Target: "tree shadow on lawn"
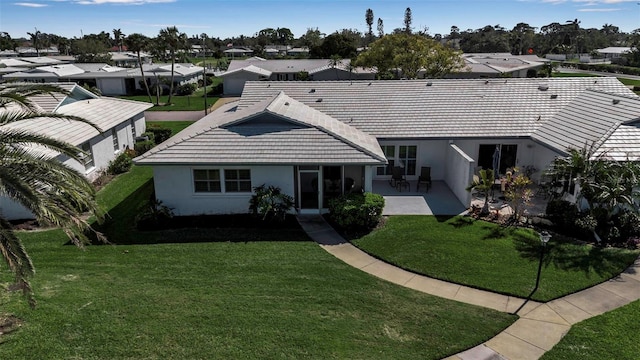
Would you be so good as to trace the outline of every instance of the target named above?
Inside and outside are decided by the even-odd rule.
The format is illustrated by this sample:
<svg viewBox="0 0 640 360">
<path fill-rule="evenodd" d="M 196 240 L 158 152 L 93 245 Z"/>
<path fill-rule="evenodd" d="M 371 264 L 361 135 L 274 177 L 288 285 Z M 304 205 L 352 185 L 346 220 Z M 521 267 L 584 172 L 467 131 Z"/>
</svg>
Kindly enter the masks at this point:
<svg viewBox="0 0 640 360">
<path fill-rule="evenodd" d="M 172 243 L 213 242 L 245 242 L 268 241 L 311 241 L 293 216 L 288 216 L 283 223 L 267 223 L 249 214 L 232 215 L 192 216 L 175 217 L 163 223 L 160 229 L 149 231 L 141 231 L 136 228 L 136 216 L 147 203 L 153 194 L 153 180 L 150 179 L 113 208 L 108 211 L 102 224 L 95 224 L 93 228 L 106 235 L 109 243 L 119 245 Z M 94 238 L 92 244 L 104 244 Z"/>
<path fill-rule="evenodd" d="M 602 248 L 590 245 L 579 245 L 561 241 L 553 242 L 547 244 L 544 251 L 543 264 L 546 266 L 552 265 L 559 269 L 569 271 L 582 271 L 589 279 L 592 272 L 604 278 L 611 278 L 619 273 L 634 262 L 638 255 L 632 252 L 612 248 L 610 249 Z M 514 241 L 516 246 L 516 250 L 520 252 L 520 256 L 531 261 L 537 262 L 540 258 L 541 244 L 539 240 L 523 236 L 522 234 L 514 233 Z"/>
</svg>

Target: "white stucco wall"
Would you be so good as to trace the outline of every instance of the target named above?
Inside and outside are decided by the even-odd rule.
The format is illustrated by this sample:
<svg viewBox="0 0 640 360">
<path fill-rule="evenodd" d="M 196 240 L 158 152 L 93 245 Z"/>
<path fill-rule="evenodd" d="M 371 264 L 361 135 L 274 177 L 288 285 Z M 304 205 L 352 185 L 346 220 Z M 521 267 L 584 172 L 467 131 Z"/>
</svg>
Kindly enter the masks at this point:
<svg viewBox="0 0 640 360">
<path fill-rule="evenodd" d="M 32 219 L 34 218 L 30 211 L 21 205 L 6 197 L 0 195 L 0 214 L 5 218 L 9 220 Z"/>
<path fill-rule="evenodd" d="M 462 204 L 468 207 L 471 202 L 471 193 L 465 189 L 472 183 L 475 166 L 475 161 L 469 155 L 464 153 L 459 147 L 454 144 L 450 144 L 447 148 L 446 155 L 446 160 L 445 181 L 450 189 Z"/>
<path fill-rule="evenodd" d="M 218 214 L 247 213 L 249 209 L 249 203 L 252 193 L 194 193 L 192 169 L 251 169 L 251 184 L 252 188 L 263 184 L 277 186 L 286 194 L 294 197 L 294 175 L 293 166 L 211 166 L 206 167 L 170 166 L 154 166 L 154 179 L 156 198 L 172 209 L 175 215 L 181 216 L 207 214 Z"/>
<path fill-rule="evenodd" d="M 225 95 L 240 95 L 242 92 L 246 81 L 256 81 L 260 80 L 260 75 L 244 71 L 240 71 L 233 74 L 227 75 L 223 77 L 223 91 Z"/>
</svg>

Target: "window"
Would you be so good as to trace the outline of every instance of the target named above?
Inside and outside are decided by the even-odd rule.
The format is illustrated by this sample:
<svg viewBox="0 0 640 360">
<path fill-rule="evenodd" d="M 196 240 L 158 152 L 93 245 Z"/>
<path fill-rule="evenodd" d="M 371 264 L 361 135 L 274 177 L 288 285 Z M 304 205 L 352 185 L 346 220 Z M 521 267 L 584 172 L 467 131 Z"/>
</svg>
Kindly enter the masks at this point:
<svg viewBox="0 0 640 360">
<path fill-rule="evenodd" d="M 85 170 L 88 170 L 94 167 L 94 162 L 93 155 L 91 150 L 91 146 L 89 142 L 88 142 L 81 145 L 81 149 L 83 152 L 79 154 L 79 157 L 80 161 L 84 166 Z"/>
<path fill-rule="evenodd" d="M 399 146 L 399 159 L 401 163 L 402 163 L 404 167 L 404 171 L 405 175 L 416 175 L 417 151 L 417 146 Z"/>
<path fill-rule="evenodd" d="M 195 192 L 221 192 L 221 186 L 220 171 L 216 169 L 193 169 L 194 181 L 194 188 Z"/>
<path fill-rule="evenodd" d="M 119 147 L 118 136 L 117 132 L 115 128 L 114 127 L 111 131 L 111 132 L 113 143 L 114 152 L 116 152 L 120 150 Z"/>
<path fill-rule="evenodd" d="M 391 175 L 395 162 L 395 146 L 393 145 L 384 145 L 380 147 L 383 151 L 388 161 L 387 167 L 383 166 L 377 168 L 377 175 Z"/>
<path fill-rule="evenodd" d="M 251 192 L 251 181 L 250 170 L 246 169 L 229 169 L 224 171 L 225 181 L 225 192 Z"/>
<path fill-rule="evenodd" d="M 132 139 L 135 143 L 136 136 L 137 137 L 135 125 L 135 121 L 136 120 L 132 119 L 130 121 L 132 135 Z"/>
</svg>

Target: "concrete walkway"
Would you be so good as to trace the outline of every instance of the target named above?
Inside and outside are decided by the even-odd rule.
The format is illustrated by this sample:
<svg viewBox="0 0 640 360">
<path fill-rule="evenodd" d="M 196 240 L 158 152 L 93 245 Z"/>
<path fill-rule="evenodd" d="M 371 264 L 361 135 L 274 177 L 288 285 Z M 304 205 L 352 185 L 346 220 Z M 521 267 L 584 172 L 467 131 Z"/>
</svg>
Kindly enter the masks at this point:
<svg viewBox="0 0 640 360">
<path fill-rule="evenodd" d="M 325 250 L 339 259 L 350 265 L 377 277 L 418 291 L 445 298 L 509 313 L 517 312 L 520 318 L 509 327 L 485 343 L 450 357 L 449 360 L 464 360 L 537 359 L 561 340 L 573 324 L 627 304 L 640 298 L 640 258 L 624 272 L 616 278 L 582 291 L 544 304 L 515 297 L 502 295 L 430 278 L 403 270 L 375 258 L 358 249 L 345 240 L 319 215 L 298 216 L 298 220 L 305 232 Z"/>
</svg>

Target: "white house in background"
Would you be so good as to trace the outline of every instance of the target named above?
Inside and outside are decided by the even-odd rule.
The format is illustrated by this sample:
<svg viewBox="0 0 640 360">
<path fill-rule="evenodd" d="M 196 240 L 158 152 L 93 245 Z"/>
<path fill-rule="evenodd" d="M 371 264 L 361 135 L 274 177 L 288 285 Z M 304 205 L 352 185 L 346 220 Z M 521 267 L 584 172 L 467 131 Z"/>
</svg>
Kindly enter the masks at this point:
<svg viewBox="0 0 640 360">
<path fill-rule="evenodd" d="M 591 143 L 611 157 L 640 161 L 640 98 L 615 78 L 562 78 L 540 79 L 512 79 L 456 79 L 393 81 L 247 82 L 239 102 L 226 105 L 135 160 L 137 165 L 153 166 L 156 197 L 180 215 L 231 213 L 245 213 L 254 187 L 262 184 L 279 186 L 283 192 L 294 197 L 298 212 L 318 212 L 326 210 L 328 199 L 354 189 L 372 190 L 374 181 L 389 181 L 393 166 L 401 166 L 408 181 L 416 181 L 422 167 L 431 167 L 432 180 L 444 182 L 463 205 L 470 205 L 471 195 L 465 190 L 479 167 L 492 168 L 495 148 L 500 149 L 499 172 L 504 175 L 507 168 L 530 166 L 544 170 L 556 156 L 564 155 L 568 147 L 580 148 Z"/>
<path fill-rule="evenodd" d="M 230 48 L 226 50 L 223 51 L 227 58 L 232 58 L 239 57 L 250 56 L 253 54 L 253 50 L 241 47 L 237 47 L 239 48 Z"/>
<path fill-rule="evenodd" d="M 463 71 L 449 75 L 448 78 L 475 78 L 508 77 L 518 78 L 531 77 L 536 77 L 538 72 L 546 63 L 551 61 L 540 57 L 536 55 L 513 55 L 509 53 L 466 53 L 461 56 L 465 62 L 466 67 Z"/>
<path fill-rule="evenodd" d="M 330 60 L 326 59 L 266 59 L 258 57 L 254 57 L 244 60 L 232 60 L 226 72 L 220 75 L 223 79 L 224 95 L 241 95 L 245 81 L 282 81 L 305 80 L 374 80 L 376 71 L 362 68 L 350 68 L 350 59 L 343 59 L 335 67 L 330 65 Z"/>
<path fill-rule="evenodd" d="M 633 50 L 632 49 L 631 47 L 606 47 L 608 48 L 598 49 L 596 50 L 600 55 L 607 59 L 619 58 L 625 54 L 629 53 Z"/>
<path fill-rule="evenodd" d="M 77 85 L 67 83 L 58 85 L 71 93 L 67 95 L 57 94 L 35 96 L 29 99 L 44 112 L 78 116 L 87 119 L 100 128 L 102 132 L 84 123 L 43 117 L 15 122 L 0 126 L 0 132 L 4 128 L 18 129 L 44 135 L 67 142 L 78 147 L 87 153 L 82 162 L 71 159 L 63 155 L 51 153 L 58 160 L 85 175 L 89 180 L 93 180 L 99 176 L 101 171 L 107 167 L 109 163 L 125 149 L 134 147 L 135 138 L 141 135 L 146 129 L 144 111 L 153 104 L 98 96 Z M 7 219 L 21 219 L 31 217 L 30 213 L 23 207 L 4 197 L 0 197 L 0 210 Z"/>
<path fill-rule="evenodd" d="M 75 63 L 73 64 L 61 64 L 37 67 L 33 69 L 3 75 L 4 80 L 31 82 L 75 82 L 82 85 L 87 84 L 97 87 L 103 95 L 132 95 L 138 90 L 143 91 L 142 74 L 139 68 L 124 68 L 101 63 Z M 203 67 L 187 64 L 174 64 L 174 82 L 176 86 L 192 83 L 196 83 L 203 78 Z M 171 78 L 171 64 L 143 64 L 146 79 L 149 84 L 153 84 L 159 81 L 166 87 L 169 87 L 162 82 Z"/>
</svg>

